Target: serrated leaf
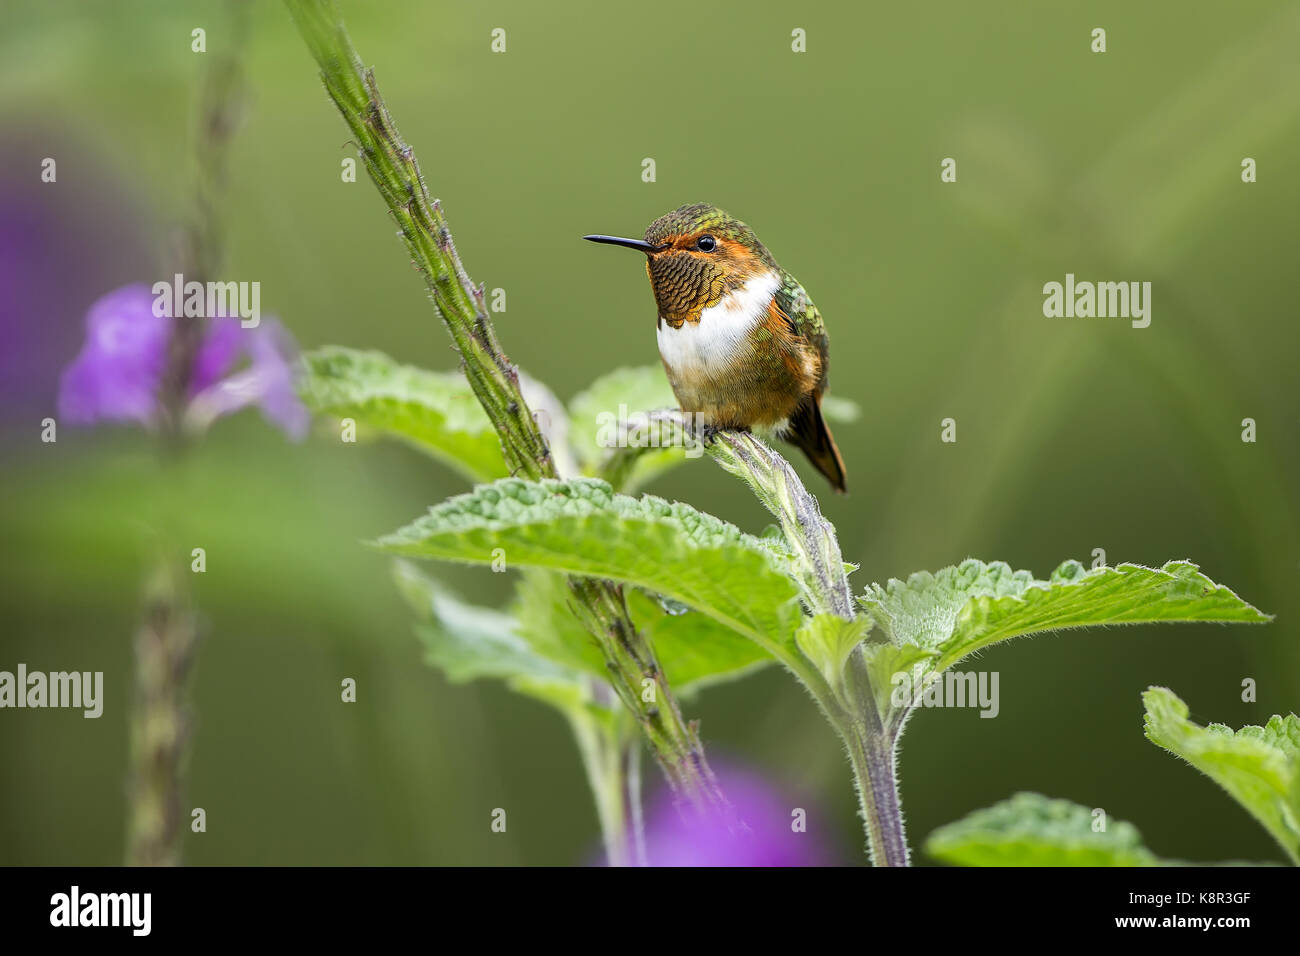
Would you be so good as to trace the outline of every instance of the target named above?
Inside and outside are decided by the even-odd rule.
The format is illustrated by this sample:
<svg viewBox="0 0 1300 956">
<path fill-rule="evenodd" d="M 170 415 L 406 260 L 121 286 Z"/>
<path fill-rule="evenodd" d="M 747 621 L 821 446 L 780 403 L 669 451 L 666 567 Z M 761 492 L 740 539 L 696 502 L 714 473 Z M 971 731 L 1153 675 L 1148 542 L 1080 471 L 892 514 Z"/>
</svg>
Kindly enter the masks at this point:
<svg viewBox="0 0 1300 956">
<path fill-rule="evenodd" d="M 1144 847 L 1139 831 L 1130 823 L 1108 819 L 1104 832 L 1093 832 L 1093 813 L 1089 808 L 1067 801 L 1025 792 L 937 829 L 926 841 L 925 850 L 935 858 L 951 864 L 969 866 L 1082 867 L 1154 866 L 1165 863 Z"/>
<path fill-rule="evenodd" d="M 912 575 L 906 583 L 895 580 L 868 588 L 861 602 L 893 643 L 940 650 L 936 668 L 942 670 L 975 651 L 1000 641 L 1032 633 L 1099 625 L 1202 621 L 1261 623 L 1272 619 L 1199 572 L 1196 565 L 1183 561 L 1169 562 L 1158 570 L 1129 563 L 1087 571 L 1076 561 L 1066 561 L 1046 581 L 1036 580 L 1028 571 L 1013 571 L 1004 563 L 969 559 L 958 566 Z"/>
<path fill-rule="evenodd" d="M 838 685 L 849 655 L 865 638 L 871 626 L 871 620 L 864 615 L 850 621 L 830 613 L 820 613 L 806 620 L 795 636 L 796 644 L 803 653 L 821 672 L 829 684 L 833 687 Z"/>
<path fill-rule="evenodd" d="M 357 424 L 358 437 L 385 436 L 397 438 L 441 461 L 473 481 L 489 481 L 507 474 L 499 438 L 466 380 L 458 373 L 438 373 L 400 364 L 381 352 L 330 347 L 303 355 L 303 373 L 299 387 L 303 401 L 315 412 L 339 418 L 352 418 Z"/>
<path fill-rule="evenodd" d="M 494 549 L 503 549 L 507 566 L 544 568 L 575 575 L 605 578 L 644 587 L 678 600 L 768 647 L 789 637 L 801 615 L 797 589 L 785 572 L 792 560 L 777 544 L 745 534 L 736 527 L 688 506 L 651 496 L 637 498 L 616 494 L 606 482 L 590 479 L 533 482 L 506 478 L 431 508 L 429 514 L 376 543 L 396 554 L 473 563 L 490 563 Z"/>
<path fill-rule="evenodd" d="M 1275 838 L 1293 862 L 1300 866 L 1300 719 L 1294 714 L 1272 716 L 1264 726 L 1247 725 L 1235 732 L 1224 724 L 1197 725 L 1188 719 L 1188 706 L 1168 688 L 1152 687 L 1143 694 L 1145 735 L 1156 745 L 1180 757 L 1211 778 L 1250 813 Z"/>
</svg>

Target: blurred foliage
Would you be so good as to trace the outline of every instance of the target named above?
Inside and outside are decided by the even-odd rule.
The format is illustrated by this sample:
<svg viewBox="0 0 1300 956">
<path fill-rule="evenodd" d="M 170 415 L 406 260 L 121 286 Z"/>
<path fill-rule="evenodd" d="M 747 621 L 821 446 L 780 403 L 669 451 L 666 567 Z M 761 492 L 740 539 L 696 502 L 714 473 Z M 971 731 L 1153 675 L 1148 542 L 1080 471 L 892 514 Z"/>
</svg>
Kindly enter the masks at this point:
<svg viewBox="0 0 1300 956">
<path fill-rule="evenodd" d="M 992 807 L 974 811 L 962 819 L 940 828 L 928 837 L 924 847 L 931 856 L 948 863 L 971 866 L 1077 866 L 1092 867 L 1153 866 L 1166 864 L 1143 846 L 1141 835 L 1132 824 L 1118 820 L 1106 820 L 1103 813 L 1064 800 L 1050 799 L 1037 793 L 1020 793 Z M 1099 820 L 1104 828 L 1096 829 Z"/>
<path fill-rule="evenodd" d="M 1273 714 L 1264 725 L 1248 725 L 1235 731 L 1219 722 L 1203 728 L 1188 720 L 1189 708 L 1169 689 L 1152 687 L 1144 695 L 1146 735 L 1155 744 L 1184 759 L 1222 787 L 1263 826 L 1285 851 L 1293 864 L 1300 865 L 1300 720 L 1294 712 L 1285 716 Z"/>
<path fill-rule="evenodd" d="M 351 28 L 449 216 L 470 273 L 509 295 L 497 329 L 509 355 L 568 400 L 607 370 L 654 362 L 653 304 L 639 265 L 582 244 L 585 232 L 631 233 L 682 202 L 708 199 L 744 218 L 817 299 L 832 338 L 832 389 L 863 408 L 857 423 L 836 427 L 854 494 L 824 501 L 858 586 L 980 553 L 1038 569 L 1103 548 L 1110 563 L 1186 557 L 1278 619 L 1260 629 L 1162 628 L 990 648 L 978 666 L 1001 671 L 1002 711 L 994 721 L 967 710 L 927 710 L 912 721 L 900 770 L 914 838 L 1019 789 L 1066 794 L 1141 820 L 1148 843 L 1182 859 L 1281 859 L 1277 846 L 1212 783 L 1159 756 L 1134 728 L 1137 690 L 1164 683 L 1229 725 L 1260 723 L 1300 702 L 1296 405 L 1295 219 L 1300 200 L 1300 8 L 1283 0 L 1141 8 L 1130 4 L 854 7 L 839 3 L 657 4 L 653 11 L 613 4 L 455 3 L 341 0 Z M 190 803 L 208 810 L 209 833 L 187 837 L 187 859 L 200 863 L 573 863 L 595 857 L 598 828 L 562 719 L 487 682 L 452 687 L 426 667 L 383 556 L 358 546 L 467 485 L 406 448 L 341 445 L 336 434 L 292 447 L 252 418 L 221 424 L 182 476 L 160 477 L 142 435 L 61 429 L 57 446 L 39 443 L 39 419 L 52 412 L 58 369 L 76 352 L 85 308 L 107 288 L 155 274 L 186 201 L 198 66 L 189 31 L 205 23 L 219 44 L 220 2 L 12 0 L 0 9 L 1 197 L 22 232 L 3 251 L 24 267 L 6 297 L 0 529 L 0 667 L 104 669 L 107 705 L 99 721 L 62 711 L 0 712 L 0 862 L 118 862 L 122 849 L 128 655 L 143 570 L 163 508 L 186 516 L 180 559 L 205 546 L 209 570 L 194 586 L 208 630 L 198 664 Z M 255 0 L 248 122 L 231 153 L 229 278 L 262 282 L 262 301 L 309 347 L 330 343 L 383 351 L 408 364 L 452 370 L 447 342 L 367 182 L 342 183 L 339 163 L 353 153 L 280 4 Z M 860 844 L 844 756 L 804 693 L 770 668 L 690 702 L 712 754 L 730 754 L 817 798 L 850 848 Z M 1064 276 L 1153 281 L 1153 325 L 1043 318 L 1040 288 Z M 648 487 L 758 533 L 768 517 L 710 462 L 692 460 Z M 447 581 L 470 603 L 502 607 L 510 576 L 454 568 Z M 43 156 L 59 158 L 57 187 L 37 181 Z M 1108 28 L 1110 53 L 1087 52 L 1094 25 Z M 958 183 L 939 183 L 939 159 L 958 158 Z M 509 808 L 509 835 L 490 833 L 490 811 Z M 342 677 L 358 678 L 358 704 L 339 704 Z M 1259 183 L 1239 182 L 1242 157 L 1259 160 Z M 508 53 L 489 53 L 489 31 L 507 28 Z M 957 418 L 958 443 L 939 442 L 940 419 Z M 790 53 L 792 27 L 808 30 L 808 53 Z M 1258 421 L 1258 443 L 1240 442 L 1244 417 Z M 656 158 L 658 182 L 640 181 L 645 156 Z M 1243 679 L 1257 681 L 1258 701 L 1241 700 Z"/>
</svg>

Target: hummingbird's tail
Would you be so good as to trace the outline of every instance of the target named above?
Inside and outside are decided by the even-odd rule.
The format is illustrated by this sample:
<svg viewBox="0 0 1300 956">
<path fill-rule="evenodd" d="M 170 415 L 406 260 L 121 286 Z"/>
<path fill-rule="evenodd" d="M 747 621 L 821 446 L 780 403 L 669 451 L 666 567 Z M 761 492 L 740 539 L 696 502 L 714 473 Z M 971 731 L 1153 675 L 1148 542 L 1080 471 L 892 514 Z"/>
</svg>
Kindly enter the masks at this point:
<svg viewBox="0 0 1300 956">
<path fill-rule="evenodd" d="M 821 396 L 814 394 L 792 414 L 784 437 L 803 451 L 810 461 L 828 480 L 837 493 L 846 493 L 845 468 L 842 458 L 831 433 L 824 421 L 821 411 Z"/>
</svg>

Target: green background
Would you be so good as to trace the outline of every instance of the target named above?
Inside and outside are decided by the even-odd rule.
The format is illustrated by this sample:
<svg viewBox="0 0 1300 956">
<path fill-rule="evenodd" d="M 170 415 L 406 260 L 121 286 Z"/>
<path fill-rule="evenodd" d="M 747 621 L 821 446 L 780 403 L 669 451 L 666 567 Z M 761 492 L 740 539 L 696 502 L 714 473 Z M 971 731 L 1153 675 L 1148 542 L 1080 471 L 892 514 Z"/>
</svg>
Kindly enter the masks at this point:
<svg viewBox="0 0 1300 956">
<path fill-rule="evenodd" d="M 613 366 L 656 363 L 652 301 L 638 256 L 581 242 L 584 232 L 639 235 L 651 219 L 687 201 L 710 200 L 745 219 L 818 301 L 832 338 L 832 391 L 863 406 L 860 420 L 836 427 L 852 495 L 822 500 L 861 585 L 977 556 L 1046 574 L 1066 557 L 1152 564 L 1187 557 L 1278 619 L 1265 627 L 1176 626 L 1074 633 L 1000 646 L 965 666 L 1001 672 L 1001 715 L 982 721 L 974 710 L 923 710 L 910 722 L 901 757 L 902 792 L 912 846 L 936 827 L 1024 788 L 1071 799 L 1136 823 L 1156 854 L 1195 860 L 1282 858 L 1264 832 L 1210 782 L 1143 739 L 1139 693 L 1151 683 L 1173 687 L 1199 722 L 1253 723 L 1300 706 L 1296 403 L 1296 216 L 1300 198 L 1300 7 L 1286 2 L 907 4 L 658 1 L 652 4 L 343 0 L 353 37 L 448 214 L 470 275 L 508 294 L 497 328 L 509 355 L 566 399 Z M 209 570 L 193 581 L 206 630 L 193 686 L 197 718 L 186 805 L 206 808 L 209 832 L 185 837 L 187 862 L 273 864 L 576 863 L 593 859 L 599 837 L 574 746 L 555 713 L 490 683 L 453 687 L 425 666 L 383 557 L 359 546 L 465 486 L 405 447 L 342 444 L 325 434 L 292 446 L 251 413 L 221 423 L 166 495 L 155 486 L 152 446 L 138 430 L 61 428 L 57 445 L 38 441 L 61 368 L 78 351 L 85 308 L 103 291 L 165 271 L 173 227 L 190 209 L 192 123 L 202 59 L 190 51 L 190 29 L 205 26 L 210 52 L 228 40 L 221 3 L 21 1 L 0 11 L 0 153 L 5 199 L 24 208 L 23 273 L 4 294 L 10 305 L 0 464 L 0 668 L 104 670 L 107 702 L 97 722 L 68 711 L 0 710 L 0 863 L 116 863 L 123 853 L 131 638 L 156 515 L 177 499 L 189 513 L 180 559 L 205 546 Z M 382 349 L 410 363 L 452 368 L 448 341 L 369 182 L 341 183 L 347 135 L 280 3 L 256 0 L 247 65 L 251 101 L 230 159 L 228 278 L 261 281 L 263 312 L 277 314 L 306 348 L 327 343 Z M 840 744 L 792 679 L 772 668 L 688 703 L 713 757 L 753 766 L 812 807 L 846 862 L 862 860 L 856 805 Z M 1153 323 L 1043 317 L 1041 286 L 1070 272 L 1082 279 L 1153 282 Z M 708 459 L 691 462 L 651 487 L 757 531 L 767 517 Z M 509 593 L 505 575 L 440 568 L 468 597 L 491 604 Z M 58 184 L 38 182 L 44 156 L 58 158 Z M 490 833 L 492 808 L 508 808 L 509 834 Z M 339 703 L 342 677 L 358 679 L 358 703 Z M 958 183 L 940 183 L 941 158 L 958 159 Z M 489 52 L 491 28 L 507 29 L 508 53 Z M 1108 53 L 1089 52 L 1094 26 L 1108 29 Z M 1240 182 L 1244 156 L 1259 161 L 1259 182 Z M 944 417 L 957 419 L 958 442 L 939 442 Z M 807 30 L 807 53 L 790 52 L 792 28 Z M 1242 679 L 1258 681 L 1258 703 L 1240 701 Z M 1258 443 L 1240 441 L 1244 417 L 1258 422 Z M 641 182 L 642 158 L 656 159 L 657 183 Z"/>
</svg>

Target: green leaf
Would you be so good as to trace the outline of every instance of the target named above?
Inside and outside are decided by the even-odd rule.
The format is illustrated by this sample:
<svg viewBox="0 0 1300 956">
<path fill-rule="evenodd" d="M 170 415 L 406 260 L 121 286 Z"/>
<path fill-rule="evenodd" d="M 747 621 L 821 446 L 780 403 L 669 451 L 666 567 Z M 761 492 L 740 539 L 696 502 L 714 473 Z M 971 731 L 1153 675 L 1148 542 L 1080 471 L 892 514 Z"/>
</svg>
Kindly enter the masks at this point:
<svg viewBox="0 0 1300 956">
<path fill-rule="evenodd" d="M 517 623 L 518 632 L 542 655 L 605 681 L 608 673 L 601 651 L 593 638 L 582 625 L 571 606 L 573 598 L 564 575 L 538 568 L 528 567 L 521 569 L 510 610 Z"/>
<path fill-rule="evenodd" d="M 608 480 L 618 490 L 631 491 L 691 457 L 702 457 L 702 447 L 693 436 L 685 436 L 673 421 L 662 421 L 645 413 L 677 408 L 677 402 L 661 365 L 631 368 L 620 368 L 599 378 L 570 402 L 571 444 L 585 472 Z"/>
<path fill-rule="evenodd" d="M 619 417 L 621 405 L 626 414 L 677 407 L 677 403 L 662 366 L 620 367 L 598 378 L 569 402 L 569 410 L 573 429 L 572 442 L 575 452 L 584 466 L 596 468 L 611 450 L 597 441 L 603 427 Z"/>
<path fill-rule="evenodd" d="M 905 715 L 916 695 L 924 691 L 924 677 L 935 670 L 934 665 L 939 656 L 939 651 L 910 644 L 900 646 L 887 642 L 868 642 L 862 650 L 879 716 L 886 724 L 896 723 L 899 715 Z"/>
<path fill-rule="evenodd" d="M 1174 561 L 1157 570 L 1129 563 L 1087 571 L 1076 561 L 1063 562 L 1048 581 L 1035 580 L 1027 570 L 1014 572 L 1004 563 L 969 559 L 956 567 L 911 575 L 906 583 L 895 580 L 868 588 L 861 602 L 895 645 L 909 644 L 941 652 L 934 666 L 942 671 L 966 656 L 999 641 L 1034 633 L 1097 625 L 1201 621 L 1261 623 L 1272 619 L 1225 587 L 1214 583 L 1189 562 Z"/>
<path fill-rule="evenodd" d="M 515 617 L 494 610 L 467 604 L 457 598 L 443 585 L 425 575 L 408 562 L 395 562 L 394 576 L 402 593 L 418 616 L 417 632 L 425 649 L 427 662 L 441 670 L 453 682 L 460 683 L 482 678 L 512 679 L 523 678 L 550 682 L 575 683 L 573 672 L 537 653 L 527 640 L 517 632 Z"/>
<path fill-rule="evenodd" d="M 1064 800 L 1048 798 L 1040 794 L 1024 792 L 986 809 L 978 810 L 933 832 L 924 845 L 930 855 L 946 863 L 968 866 L 1098 867 L 1154 866 L 1165 863 L 1144 847 L 1138 830 L 1130 823 L 1108 819 L 1105 832 L 1093 832 L 1093 813 L 1089 808 Z"/>
<path fill-rule="evenodd" d="M 556 647 L 564 635 L 548 634 L 542 642 L 535 642 L 536 632 L 527 632 L 515 616 L 462 602 L 443 584 L 426 575 L 408 561 L 394 562 L 394 576 L 399 589 L 417 615 L 416 634 L 426 650 L 426 662 L 442 671 L 449 681 L 461 683 L 479 679 L 501 679 L 514 692 L 535 698 L 562 712 L 576 726 L 589 720 L 612 732 L 623 718 L 622 711 L 614 707 L 613 690 L 605 687 L 603 671 L 594 678 L 547 655 Z M 577 628 L 572 615 L 565 611 L 568 625 Z"/>
<path fill-rule="evenodd" d="M 687 604 L 766 647 L 773 649 L 791 636 L 801 615 L 796 587 L 786 573 L 792 559 L 778 544 L 745 534 L 736 527 L 685 505 L 650 496 L 635 498 L 614 493 L 606 482 L 590 479 L 533 482 L 505 478 L 437 505 L 424 517 L 376 543 L 396 554 L 473 563 L 490 563 L 495 549 L 502 548 L 507 566 L 544 568 L 576 575 L 610 579 L 643 587 Z"/>
<path fill-rule="evenodd" d="M 680 612 L 666 613 L 659 599 L 630 588 L 625 595 L 634 624 L 647 634 L 672 687 L 683 696 L 715 683 L 736 679 L 772 659 L 760 647 L 706 615 L 679 604 Z M 608 671 L 597 645 L 569 608 L 570 595 L 563 574 L 534 568 L 524 568 L 520 578 L 513 608 L 519 632 L 543 655 L 564 662 L 603 681 Z"/>
<path fill-rule="evenodd" d="M 1264 727 L 1248 725 L 1235 732 L 1221 723 L 1202 727 L 1188 720 L 1188 706 L 1167 688 L 1151 687 L 1142 695 L 1145 707 L 1145 734 L 1154 744 L 1180 757 L 1211 778 L 1250 813 L 1276 839 L 1294 864 L 1300 865 L 1300 719 L 1294 714 L 1272 716 Z"/>
<path fill-rule="evenodd" d="M 635 590 L 626 595 L 635 624 L 647 634 L 672 687 L 681 695 L 695 693 L 709 686 L 743 677 L 759 667 L 772 662 L 772 658 L 761 647 L 702 612 L 688 609 L 681 613 L 669 613 L 652 597 Z"/>
<path fill-rule="evenodd" d="M 863 615 L 851 621 L 829 613 L 820 613 L 808 619 L 795 635 L 796 643 L 805 656 L 815 664 L 832 688 L 838 685 L 849 655 L 857 645 L 863 641 L 871 626 L 871 620 Z"/>
<path fill-rule="evenodd" d="M 458 373 L 439 373 L 399 364 L 383 353 L 358 351 L 340 347 L 328 347 L 304 355 L 300 391 L 303 401 L 315 412 L 340 418 L 353 418 L 360 438 L 368 434 L 395 437 L 440 460 L 473 481 L 488 481 L 505 475 L 506 469 L 498 436 L 466 380 Z"/>
</svg>

